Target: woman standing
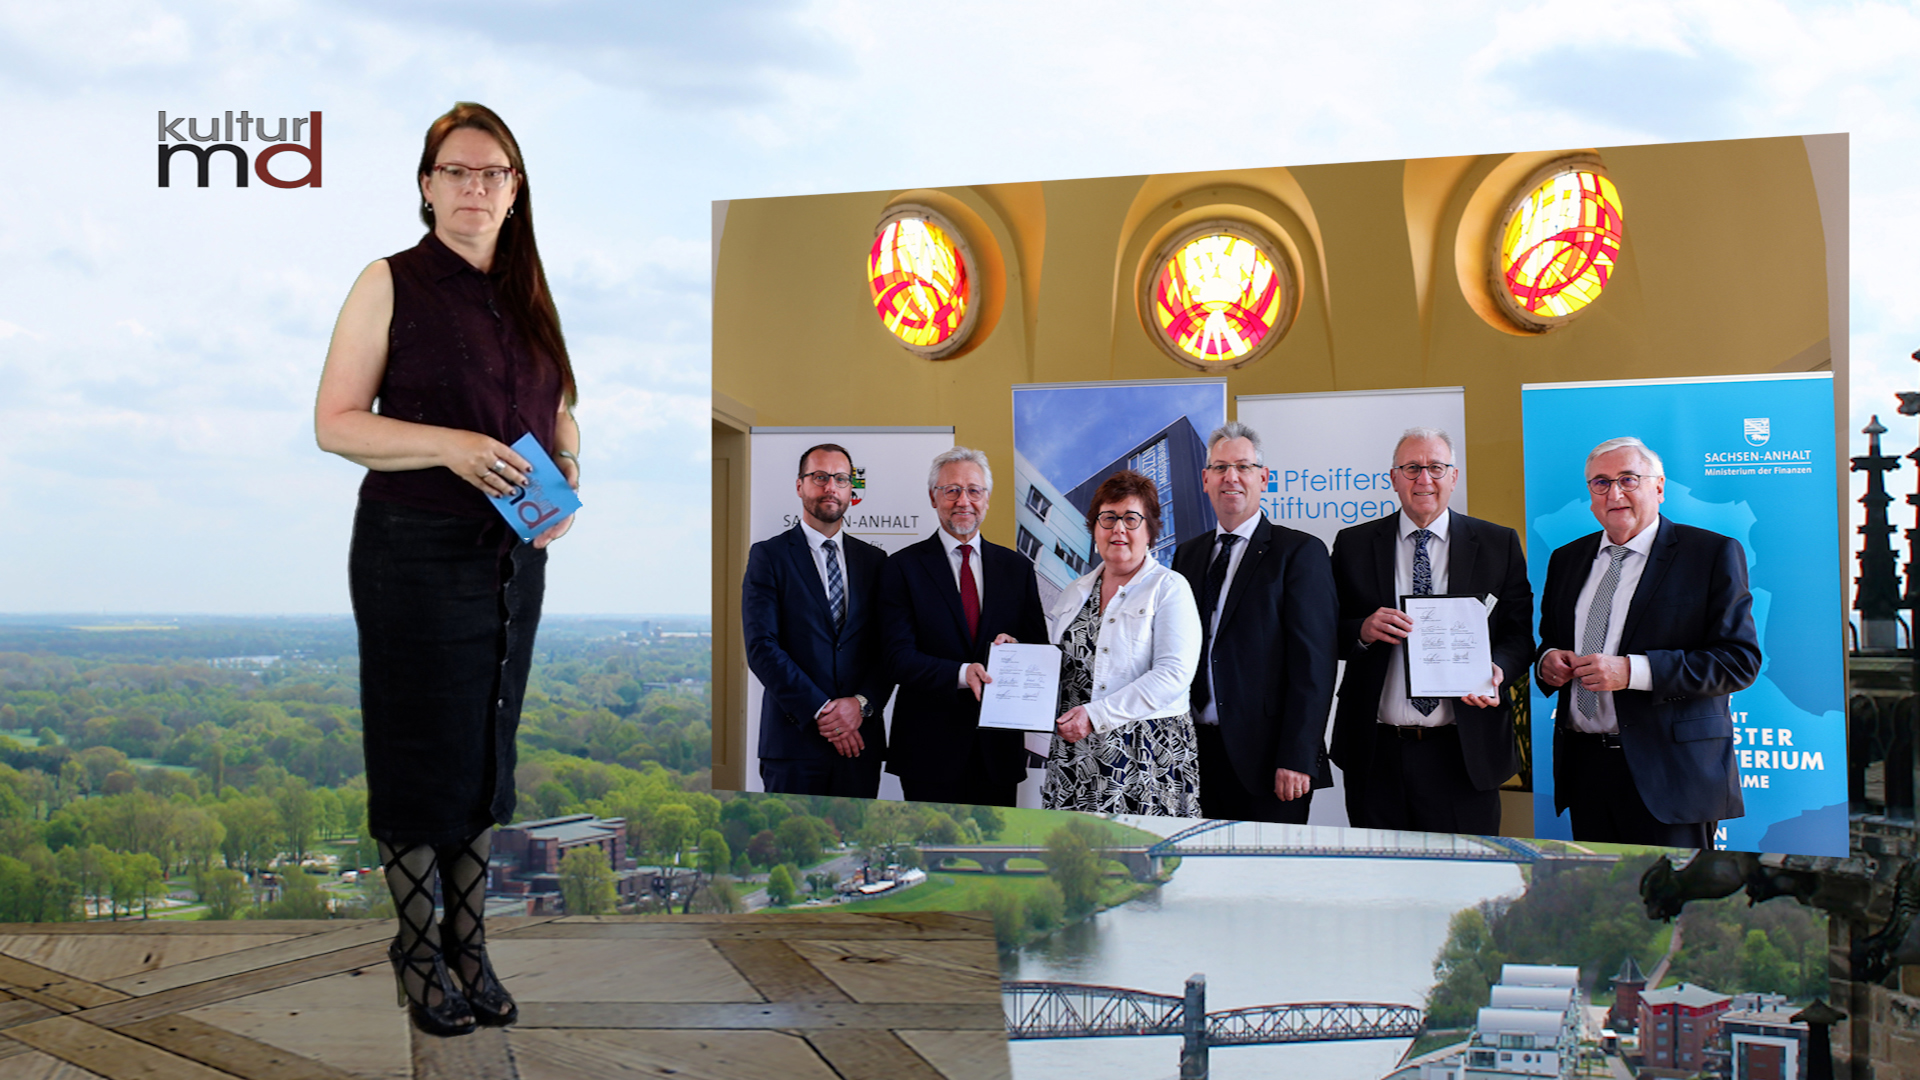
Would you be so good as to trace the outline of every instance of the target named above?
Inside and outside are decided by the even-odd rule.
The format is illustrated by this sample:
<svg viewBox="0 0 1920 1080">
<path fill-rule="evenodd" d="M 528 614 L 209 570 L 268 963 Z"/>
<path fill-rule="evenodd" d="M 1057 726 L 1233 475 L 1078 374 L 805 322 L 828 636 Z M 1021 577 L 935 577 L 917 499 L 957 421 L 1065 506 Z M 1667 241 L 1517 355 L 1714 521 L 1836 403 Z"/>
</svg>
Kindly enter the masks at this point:
<svg viewBox="0 0 1920 1080">
<path fill-rule="evenodd" d="M 1063 648 L 1061 707 L 1042 790 L 1045 807 L 1101 812 L 1193 817 L 1199 815 L 1197 749 L 1187 693 L 1199 661 L 1201 634 L 1196 604 L 1185 578 L 1152 560 L 1149 554 L 1160 528 L 1160 504 L 1155 483 L 1139 473 L 1124 470 L 1104 480 L 1093 497 L 1087 520 L 1102 564 L 1064 589 L 1047 614 L 1049 639 Z"/>
<path fill-rule="evenodd" d="M 518 1011 L 487 960 L 482 919 L 491 830 L 513 816 L 516 731 L 542 599 L 547 545 L 571 528 L 571 517 L 523 544 L 487 500 L 525 483 L 531 464 L 508 445 L 531 432 L 577 489 L 579 433 L 569 410 L 575 399 L 573 375 L 535 242 L 526 170 L 517 143 L 501 118 L 483 106 L 463 102 L 429 126 L 417 174 L 427 235 L 413 248 L 370 264 L 351 288 L 335 327 L 318 393 L 315 427 L 320 448 L 366 466 L 349 556 L 350 584 L 358 632 L 369 819 L 401 925 L 390 952 L 401 994 L 417 1027 L 436 1035 L 465 1034 L 478 1024 L 510 1024 Z M 444 901 L 444 922 L 433 922 L 435 877 Z"/>
</svg>

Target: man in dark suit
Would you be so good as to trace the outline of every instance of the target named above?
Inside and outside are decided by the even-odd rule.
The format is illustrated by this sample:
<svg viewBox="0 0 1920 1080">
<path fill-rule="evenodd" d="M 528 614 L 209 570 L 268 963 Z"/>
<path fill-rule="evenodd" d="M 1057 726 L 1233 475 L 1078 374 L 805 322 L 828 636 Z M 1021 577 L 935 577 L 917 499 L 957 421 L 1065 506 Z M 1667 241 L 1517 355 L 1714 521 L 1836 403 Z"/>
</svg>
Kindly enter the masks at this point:
<svg viewBox="0 0 1920 1080">
<path fill-rule="evenodd" d="M 1202 484 L 1219 522 L 1215 530 L 1179 545 L 1173 567 L 1187 579 L 1197 600 L 1203 635 L 1202 661 L 1190 692 L 1199 754 L 1201 811 L 1208 818 L 1305 823 L 1313 789 L 1332 786 L 1324 739 L 1336 675 L 1336 596 L 1325 544 L 1310 534 L 1271 524 L 1259 508 L 1268 477 L 1256 431 L 1231 421 L 1210 434 Z"/>
<path fill-rule="evenodd" d="M 796 486 L 803 512 L 791 530 L 752 545 L 743 586 L 742 618 L 749 668 L 763 685 L 758 751 L 763 788 L 769 792 L 874 798 L 886 743 L 881 711 L 893 689 L 881 659 L 879 625 L 874 612 L 885 552 L 843 532 L 840 522 L 850 503 L 853 469 L 848 452 L 836 444 L 820 444 L 802 454 Z"/>
<path fill-rule="evenodd" d="M 935 457 L 929 476 L 930 500 L 941 525 L 937 533 L 890 556 L 880 578 L 880 617 L 886 663 L 899 686 L 887 769 L 898 775 L 908 800 L 1011 806 L 1026 769 L 1026 753 L 1020 731 L 978 729 L 979 699 L 988 678 L 985 668 L 989 645 L 1002 633 L 1029 645 L 1047 640 L 1033 565 L 1017 552 L 985 541 L 978 533 L 988 509 L 992 483 L 986 454 L 958 446 Z"/>
<path fill-rule="evenodd" d="M 1343 771 L 1351 826 L 1497 835 L 1502 817 L 1498 789 L 1518 768 L 1513 716 L 1505 698 L 1506 674 L 1523 672 L 1532 654 L 1532 592 L 1519 539 L 1514 529 L 1449 511 L 1448 502 L 1460 476 L 1450 436 L 1438 429 L 1416 427 L 1405 432 L 1395 447 L 1391 480 L 1402 509 L 1391 516 L 1344 529 L 1336 537 L 1332 558 L 1339 595 L 1341 654 L 1347 665 L 1339 695 L 1331 754 Z M 1494 596 L 1488 627 L 1492 667 L 1486 692 L 1450 699 L 1409 697 L 1402 653 L 1414 623 L 1399 607 L 1400 595 Z"/>
<path fill-rule="evenodd" d="M 1709 848 L 1718 822 L 1745 813 L 1734 750 L 1729 694 L 1750 687 L 1761 667 L 1744 551 L 1735 539 L 1663 519 L 1664 479 L 1660 458 L 1635 438 L 1604 441 L 1588 455 L 1585 469 L 1594 515 L 1604 530 L 1561 547 L 1551 555 L 1543 599 L 1538 674 L 1542 687 L 1561 688 L 1556 710 L 1554 768 L 1556 811 L 1571 810 L 1574 839 Z"/>
</svg>

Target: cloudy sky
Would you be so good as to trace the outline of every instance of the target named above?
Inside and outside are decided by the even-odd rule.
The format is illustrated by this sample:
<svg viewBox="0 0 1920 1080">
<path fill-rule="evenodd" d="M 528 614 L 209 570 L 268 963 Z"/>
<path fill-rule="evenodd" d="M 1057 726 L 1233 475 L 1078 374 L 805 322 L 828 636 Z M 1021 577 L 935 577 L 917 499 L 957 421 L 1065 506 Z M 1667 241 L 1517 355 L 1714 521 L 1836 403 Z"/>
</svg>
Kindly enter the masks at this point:
<svg viewBox="0 0 1920 1080">
<path fill-rule="evenodd" d="M 708 347 L 711 199 L 1843 130 L 1852 133 L 1852 428 L 1891 408 L 1891 389 L 1920 385 L 1920 264 L 1906 249 L 1920 233 L 1912 171 L 1920 111 L 1920 11 L 1898 4 L 1386 2 L 1348 8 L 1309 3 L 961 2 L 932 8 L 832 0 L 690 4 L 526 2 L 152 4 L 134 0 L 47 5 L 0 2 L 0 111 L 10 148 L 0 172 L 0 510 L 12 524 L 0 549 L 0 612 L 345 612 L 345 550 L 358 469 L 313 447 L 310 404 L 334 315 L 359 268 L 418 239 L 411 169 L 424 125 L 458 98 L 488 102 L 513 124 L 527 155 L 543 250 L 582 385 L 586 513 L 553 560 L 547 609 L 557 613 L 699 613 L 708 603 Z M 156 114 L 204 116 L 243 109 L 273 118 L 325 113 L 322 189 L 155 187 Z"/>
</svg>

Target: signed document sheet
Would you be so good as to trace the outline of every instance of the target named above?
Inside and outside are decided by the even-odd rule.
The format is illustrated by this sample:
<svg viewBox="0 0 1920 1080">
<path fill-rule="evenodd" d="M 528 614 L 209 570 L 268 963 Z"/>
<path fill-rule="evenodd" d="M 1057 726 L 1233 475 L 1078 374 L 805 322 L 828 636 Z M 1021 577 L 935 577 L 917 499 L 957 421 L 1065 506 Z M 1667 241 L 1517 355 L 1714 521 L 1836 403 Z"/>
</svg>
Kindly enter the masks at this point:
<svg viewBox="0 0 1920 1080">
<path fill-rule="evenodd" d="M 993 681 L 985 686 L 979 720 L 979 727 L 1044 732 L 1054 732 L 1057 712 L 1062 651 L 1054 644 L 999 644 L 990 646 L 987 670 Z"/>
<path fill-rule="evenodd" d="M 1401 596 L 1401 607 L 1415 623 L 1404 649 L 1409 697 L 1455 698 L 1467 695 L 1494 695 L 1489 635 L 1489 605 L 1484 597 L 1456 595 Z"/>
</svg>

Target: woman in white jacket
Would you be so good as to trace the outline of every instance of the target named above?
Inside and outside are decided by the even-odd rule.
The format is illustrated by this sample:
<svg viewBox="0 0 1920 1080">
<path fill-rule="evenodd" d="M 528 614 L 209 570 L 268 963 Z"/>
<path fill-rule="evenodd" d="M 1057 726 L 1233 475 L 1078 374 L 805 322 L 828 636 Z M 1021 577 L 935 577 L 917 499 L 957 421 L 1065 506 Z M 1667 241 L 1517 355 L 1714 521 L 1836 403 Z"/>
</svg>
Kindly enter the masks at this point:
<svg viewBox="0 0 1920 1080">
<path fill-rule="evenodd" d="M 1088 519 L 1100 565 L 1063 591 L 1047 614 L 1049 639 L 1063 649 L 1060 708 L 1042 792 L 1045 807 L 1087 811 L 1193 817 L 1199 815 L 1197 750 L 1187 694 L 1199 661 L 1201 633 L 1196 604 L 1185 578 L 1148 557 L 1160 528 L 1160 505 L 1155 483 L 1139 473 L 1125 470 L 1108 478 L 1095 493 Z"/>
</svg>

